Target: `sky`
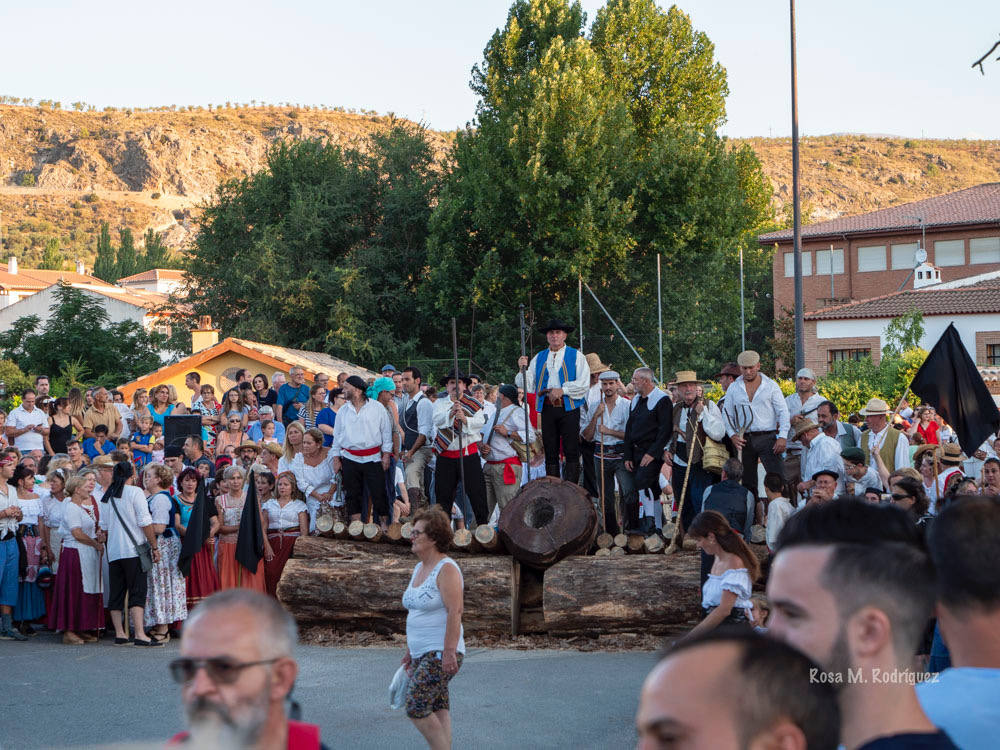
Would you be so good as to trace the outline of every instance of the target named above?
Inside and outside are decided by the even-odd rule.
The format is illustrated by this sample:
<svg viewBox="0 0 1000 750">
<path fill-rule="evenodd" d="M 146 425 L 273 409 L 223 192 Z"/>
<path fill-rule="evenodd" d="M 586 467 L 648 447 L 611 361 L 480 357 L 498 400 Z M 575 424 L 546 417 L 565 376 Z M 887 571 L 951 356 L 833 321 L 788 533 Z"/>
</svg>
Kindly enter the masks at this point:
<svg viewBox="0 0 1000 750">
<path fill-rule="evenodd" d="M 281 2 L 206 0 L 150 4 L 107 0 L 0 2 L 0 28 L 7 30 L 0 45 L 0 94 L 70 102 L 84 101 L 99 107 L 263 101 L 320 104 L 395 113 L 444 130 L 463 126 L 474 117 L 476 100 L 467 83 L 493 31 L 505 23 L 508 0 L 285 0 Z M 799 119 L 801 135 L 858 132 L 920 137 L 1000 139 L 1000 61 L 987 62 L 985 77 L 969 66 L 999 38 L 1000 2 L 961 0 L 947 4 L 930 0 L 840 0 L 836 3 L 801 2 L 797 4 Z M 678 4 L 715 44 L 717 58 L 727 70 L 730 90 L 724 134 L 736 137 L 790 135 L 789 4 L 781 0 L 685 0 Z M 603 2 L 582 0 L 590 23 Z"/>
</svg>

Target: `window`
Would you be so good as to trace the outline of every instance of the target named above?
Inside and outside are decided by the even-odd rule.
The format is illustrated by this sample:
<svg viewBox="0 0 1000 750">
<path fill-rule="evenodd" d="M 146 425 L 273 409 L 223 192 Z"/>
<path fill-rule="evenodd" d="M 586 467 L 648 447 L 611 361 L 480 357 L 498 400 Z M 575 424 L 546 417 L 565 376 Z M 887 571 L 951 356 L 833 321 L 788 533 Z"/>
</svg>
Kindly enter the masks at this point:
<svg viewBox="0 0 1000 750">
<path fill-rule="evenodd" d="M 812 251 L 802 251 L 802 276 L 810 276 L 812 273 Z M 784 265 L 785 277 L 794 277 L 794 252 L 786 252 L 784 255 Z"/>
<path fill-rule="evenodd" d="M 886 246 L 868 246 L 858 248 L 858 272 L 879 271 L 886 270 Z"/>
<path fill-rule="evenodd" d="M 831 275 L 831 250 L 818 250 L 816 253 L 816 275 Z M 834 248 L 832 254 L 833 274 L 844 274 L 844 252 L 842 248 Z"/>
<path fill-rule="evenodd" d="M 950 240 L 946 241 L 936 241 L 934 244 L 935 252 L 934 259 L 934 264 L 941 267 L 950 266 L 960 266 L 965 264 L 965 245 L 964 240 Z"/>
<path fill-rule="evenodd" d="M 987 344 L 987 365 L 1000 365 L 1000 344 Z"/>
<path fill-rule="evenodd" d="M 858 348 L 856 349 L 836 349 L 828 350 L 828 365 L 832 365 L 837 362 L 852 360 L 860 360 L 871 356 L 871 352 L 870 348 Z"/>
<path fill-rule="evenodd" d="M 891 246 L 891 266 L 892 270 L 909 270 L 916 267 L 915 254 L 919 246 L 919 243 L 907 243 L 903 244 L 895 244 Z"/>
<path fill-rule="evenodd" d="M 1000 237 L 992 237 L 988 238 L 978 238 L 970 240 L 970 263 L 975 264 L 996 263 L 1000 263 Z"/>
</svg>

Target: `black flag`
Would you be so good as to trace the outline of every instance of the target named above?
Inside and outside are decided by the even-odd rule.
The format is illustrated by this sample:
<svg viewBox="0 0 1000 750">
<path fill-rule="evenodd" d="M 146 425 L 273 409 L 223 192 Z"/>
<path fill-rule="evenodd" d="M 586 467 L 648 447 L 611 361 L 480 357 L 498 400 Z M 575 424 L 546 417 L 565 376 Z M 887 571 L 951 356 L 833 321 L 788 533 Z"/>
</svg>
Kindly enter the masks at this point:
<svg viewBox="0 0 1000 750">
<path fill-rule="evenodd" d="M 257 573 L 259 562 L 263 555 L 264 543 L 264 537 L 260 514 L 260 508 L 258 500 L 254 473 L 250 472 L 249 484 L 238 531 L 235 555 L 237 562 L 253 573 Z"/>
<path fill-rule="evenodd" d="M 1000 413 L 979 371 L 962 343 L 954 324 L 950 324 L 912 380 L 910 390 L 935 408 L 942 417 L 955 431 L 963 451 L 969 456 L 980 447 L 988 435 L 995 434 L 1000 426 Z"/>
<path fill-rule="evenodd" d="M 210 534 L 211 518 L 217 514 L 214 503 L 209 501 L 206 494 L 203 480 L 199 479 L 195 502 L 190 516 L 177 565 L 178 569 L 185 577 L 189 576 L 191 564 L 194 557 L 203 547 Z"/>
</svg>

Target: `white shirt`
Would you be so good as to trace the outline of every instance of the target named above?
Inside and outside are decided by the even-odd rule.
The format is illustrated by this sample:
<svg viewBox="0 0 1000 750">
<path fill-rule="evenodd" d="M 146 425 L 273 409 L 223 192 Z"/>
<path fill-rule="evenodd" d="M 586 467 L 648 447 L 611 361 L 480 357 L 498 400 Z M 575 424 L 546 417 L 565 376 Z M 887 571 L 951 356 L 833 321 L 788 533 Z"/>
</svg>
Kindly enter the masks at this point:
<svg viewBox="0 0 1000 750">
<path fill-rule="evenodd" d="M 768 548 L 773 551 L 776 546 L 778 537 L 783 527 L 790 516 L 794 513 L 796 509 L 789 500 L 783 497 L 779 497 L 771 501 L 767 507 L 766 536 L 766 543 Z"/>
<path fill-rule="evenodd" d="M 799 393 L 795 392 L 786 397 L 785 401 L 789 415 L 789 420 L 800 414 L 814 423 L 818 422 L 816 414 L 819 405 L 827 399 L 817 393 L 811 394 L 803 404 Z M 792 430 L 790 429 L 787 436 L 788 440 L 786 450 L 791 451 L 802 451 L 804 447 L 801 442 L 792 440 Z"/>
<path fill-rule="evenodd" d="M 598 408 L 603 397 L 600 380 L 590 387 L 587 393 L 584 404 L 581 408 L 580 429 L 581 437 L 592 419 L 595 410 Z M 594 442 L 597 440 L 597 435 L 595 434 Z"/>
<path fill-rule="evenodd" d="M 121 418 L 122 430 L 118 436 L 110 436 L 111 438 L 118 437 L 129 437 L 131 433 L 129 425 L 130 420 L 134 418 L 134 411 L 127 404 L 115 402 L 113 405 L 119 412 Z"/>
<path fill-rule="evenodd" d="M 909 458 L 909 445 L 907 437 L 901 432 L 900 432 L 894 455 L 894 466 L 888 466 L 890 473 L 895 470 L 906 467 L 911 466 Z M 870 428 L 868 431 L 868 445 L 870 455 L 881 449 L 887 436 L 887 430 L 895 428 L 887 424 L 883 430 L 876 434 Z M 874 465 L 874 458 L 872 462 Z"/>
<path fill-rule="evenodd" d="M 506 429 L 511 431 L 523 442 L 525 422 L 524 407 L 510 404 L 500 410 L 497 417 L 496 426 L 502 426 Z M 509 438 L 494 430 L 489 443 L 490 451 L 485 460 L 491 462 L 496 462 L 516 456 L 516 452 Z M 489 433 L 494 424 L 492 418 L 484 427 L 482 432 L 484 441 L 489 437 Z M 529 443 L 534 440 L 534 430 L 529 429 Z"/>
<path fill-rule="evenodd" d="M 855 446 L 860 448 L 862 444 L 861 441 L 861 430 L 852 424 L 839 421 L 836 422 L 837 429 L 837 433 L 835 437 L 839 443 L 841 436 L 847 434 L 848 430 L 853 431 Z"/>
<path fill-rule="evenodd" d="M 714 402 L 706 400 L 702 411 L 695 421 L 704 427 L 706 435 L 713 440 L 720 441 L 725 437 L 726 430 L 722 414 L 718 406 Z M 689 417 L 689 410 L 688 406 L 682 406 L 680 414 L 680 427 L 686 431 Z M 681 467 L 686 467 L 688 463 L 675 454 L 672 459 L 674 464 Z M 677 443 L 686 443 L 684 435 L 677 433 Z"/>
<path fill-rule="evenodd" d="M 36 407 L 29 412 L 22 405 L 12 410 L 8 416 L 6 426 L 22 429 L 34 425 L 45 427 L 48 423 L 48 418 L 44 411 Z M 14 444 L 23 454 L 35 450 L 44 450 L 44 438 L 40 432 L 30 431 L 14 438 Z"/>
<path fill-rule="evenodd" d="M 482 432 L 488 417 L 485 411 L 481 409 L 472 415 L 466 415 L 467 419 L 462 428 L 462 441 L 463 449 L 467 451 L 471 444 L 479 442 L 482 438 Z M 449 413 L 456 402 L 449 395 L 444 395 L 434 403 L 434 424 L 437 429 L 453 428 L 454 419 Z M 459 444 L 459 435 L 456 431 L 455 436 L 446 449 L 448 451 L 457 451 Z"/>
<path fill-rule="evenodd" d="M 736 407 L 749 405 L 753 415 L 752 422 L 745 432 L 760 432 L 777 430 L 778 437 L 786 436 L 790 428 L 790 424 L 787 406 L 778 384 L 763 373 L 759 373 L 761 381 L 751 402 L 746 389 L 746 380 L 742 377 L 737 378 L 727 389 L 724 405 L 724 409 L 729 418 L 726 426 L 727 434 L 733 437 L 737 432 L 729 422 L 736 423 L 737 414 Z"/>
<path fill-rule="evenodd" d="M 593 408 L 588 411 L 589 417 L 586 427 L 593 423 L 599 423 L 608 428 L 617 431 L 624 432 L 630 409 L 631 401 L 615 395 L 613 405 L 609 408 L 605 400 L 605 409 L 598 421 L 597 412 L 600 407 L 600 400 Z M 624 442 L 624 438 L 598 433 L 598 426 L 595 424 L 594 435 L 594 442 L 604 445 L 611 445 Z"/>
<path fill-rule="evenodd" d="M 875 489 L 882 493 L 882 481 L 874 464 L 868 466 L 866 472 L 861 479 L 854 479 L 847 475 L 845 470 L 843 482 L 854 484 L 854 496 L 861 496 L 865 493 L 866 489 Z"/>
<path fill-rule="evenodd" d="M 836 473 L 838 477 L 837 484 L 837 493 L 839 494 L 843 492 L 844 469 L 840 443 L 834 438 L 820 432 L 811 442 L 802 459 L 801 468 L 801 476 L 803 481 L 810 481 L 815 473 L 821 470 L 828 470 Z"/>
<path fill-rule="evenodd" d="M 26 526 L 33 525 L 37 526 L 38 522 L 39 516 L 43 516 L 43 507 L 41 499 L 37 498 L 20 499 L 17 501 L 22 513 L 22 519 L 19 524 Z"/>
<path fill-rule="evenodd" d="M 262 509 L 267 514 L 268 522 L 268 528 L 281 530 L 288 529 L 300 530 L 299 513 L 309 512 L 305 502 L 298 500 L 291 500 L 282 508 L 276 499 L 271 498 L 262 505 Z"/>
<path fill-rule="evenodd" d="M 356 410 L 354 405 L 350 400 L 339 409 L 334 427 L 333 442 L 329 456 L 347 458 L 358 463 L 381 461 L 381 452 L 391 453 L 393 447 L 392 436 L 392 421 L 388 411 L 381 403 L 373 399 L 367 399 L 360 410 Z M 349 450 L 364 450 L 379 446 L 380 452 L 362 456 L 353 455 Z"/>
<path fill-rule="evenodd" d="M 425 446 L 429 446 L 434 437 L 433 404 L 421 391 L 414 397 L 404 396 L 404 404 L 399 410 L 400 419 L 401 423 L 405 423 L 409 429 L 415 429 L 420 434 L 425 436 L 426 440 Z M 417 425 L 406 423 L 405 411 L 416 402 L 416 411 Z"/>
<path fill-rule="evenodd" d="M 87 546 L 73 537 L 71 529 L 78 528 L 87 536 L 93 539 L 96 535 L 96 531 L 94 517 L 83 508 L 67 499 L 63 515 L 63 522 L 60 529 L 64 536 L 63 547 L 80 550 Z"/>
<path fill-rule="evenodd" d="M 117 560 L 137 557 L 134 545 L 126 533 L 118 516 L 120 514 L 137 545 L 147 541 L 141 528 L 151 524 L 152 520 L 146 498 L 142 491 L 137 487 L 126 485 L 123 489 L 122 498 L 115 498 L 99 505 L 100 527 L 108 532 L 107 547 L 107 554 L 109 562 Z M 117 508 L 118 512 L 110 506 L 113 502 Z"/>
<path fill-rule="evenodd" d="M 314 467 L 305 463 L 304 454 L 300 452 L 295 457 L 291 463 L 291 470 L 295 476 L 298 487 L 308 499 L 317 500 L 312 497 L 312 493 L 317 492 L 322 495 L 330 491 L 335 475 L 332 465 L 332 456 L 328 453 L 327 457 Z M 376 457 L 380 460 L 381 456 L 377 453 Z"/>
<path fill-rule="evenodd" d="M 536 391 L 535 378 L 538 357 L 545 357 L 545 366 L 548 371 L 548 388 L 560 387 L 560 374 L 565 356 L 566 345 L 554 352 L 549 349 L 545 349 L 534 356 L 529 363 L 526 372 L 527 385 L 525 393 Z M 561 386 L 566 396 L 573 400 L 585 399 L 590 388 L 590 372 L 588 363 L 581 352 L 577 352 L 576 363 L 576 377 Z"/>
<path fill-rule="evenodd" d="M 164 492 L 157 492 L 156 494 L 148 498 L 148 502 L 150 513 L 152 523 L 163 525 L 169 524 L 170 512 L 172 502 L 169 496 Z M 113 513 L 113 509 L 108 508 Z"/>
</svg>

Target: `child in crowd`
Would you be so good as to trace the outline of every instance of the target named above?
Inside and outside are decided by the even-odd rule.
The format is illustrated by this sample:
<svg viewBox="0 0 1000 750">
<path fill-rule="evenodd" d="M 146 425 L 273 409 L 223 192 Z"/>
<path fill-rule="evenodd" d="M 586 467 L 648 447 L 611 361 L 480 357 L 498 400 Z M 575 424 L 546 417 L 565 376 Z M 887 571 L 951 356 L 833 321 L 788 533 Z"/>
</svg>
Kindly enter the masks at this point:
<svg viewBox="0 0 1000 750">
<path fill-rule="evenodd" d="M 137 418 L 138 428 L 131 436 L 129 445 L 132 450 L 134 464 L 137 468 L 141 468 L 152 461 L 155 442 L 152 431 L 153 421 L 151 415 L 144 413 Z"/>
<path fill-rule="evenodd" d="M 273 420 L 268 419 L 261 422 L 262 439 L 261 441 L 262 445 L 270 443 L 279 443 L 275 437 L 276 426 Z"/>
<path fill-rule="evenodd" d="M 95 437 L 85 439 L 82 446 L 84 453 L 92 460 L 102 455 L 107 455 L 114 451 L 116 447 L 114 443 L 108 439 L 108 426 L 101 424 L 97 424 L 94 428 Z"/>
<path fill-rule="evenodd" d="M 401 465 L 398 462 L 395 467 L 394 485 L 395 493 L 395 498 L 393 503 L 392 518 L 393 523 L 400 522 L 402 518 L 410 515 L 411 509 L 408 492 L 405 483 L 405 479 Z"/>
<path fill-rule="evenodd" d="M 164 462 L 165 452 L 164 442 L 161 437 L 160 439 L 155 439 L 153 446 L 153 450 L 151 454 L 151 463 L 158 463 L 162 464 Z"/>
</svg>

